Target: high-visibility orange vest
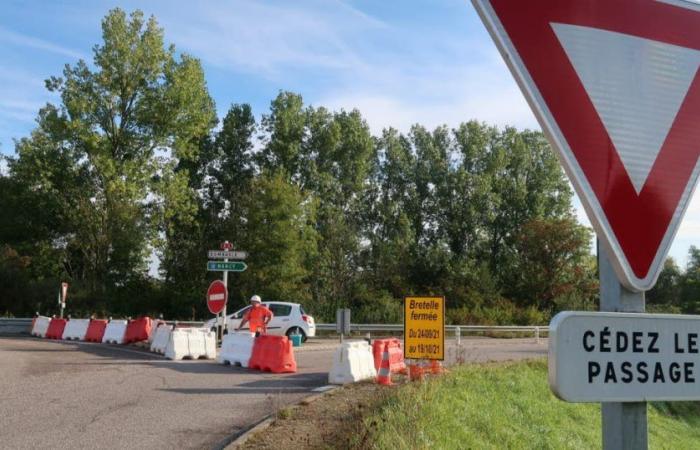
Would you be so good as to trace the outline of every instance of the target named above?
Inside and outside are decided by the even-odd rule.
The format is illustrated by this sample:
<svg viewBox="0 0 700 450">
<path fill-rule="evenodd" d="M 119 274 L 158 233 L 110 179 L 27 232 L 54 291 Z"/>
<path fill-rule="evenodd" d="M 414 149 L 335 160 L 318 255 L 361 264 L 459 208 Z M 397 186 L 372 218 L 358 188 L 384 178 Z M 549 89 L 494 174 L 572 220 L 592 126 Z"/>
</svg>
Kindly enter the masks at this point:
<svg viewBox="0 0 700 450">
<path fill-rule="evenodd" d="M 251 307 L 246 313 L 244 318 L 248 320 L 249 329 L 253 333 L 260 331 L 260 332 L 264 332 L 265 318 L 267 317 L 272 318 L 273 316 L 272 312 L 264 305 L 261 305 L 257 307 Z"/>
</svg>

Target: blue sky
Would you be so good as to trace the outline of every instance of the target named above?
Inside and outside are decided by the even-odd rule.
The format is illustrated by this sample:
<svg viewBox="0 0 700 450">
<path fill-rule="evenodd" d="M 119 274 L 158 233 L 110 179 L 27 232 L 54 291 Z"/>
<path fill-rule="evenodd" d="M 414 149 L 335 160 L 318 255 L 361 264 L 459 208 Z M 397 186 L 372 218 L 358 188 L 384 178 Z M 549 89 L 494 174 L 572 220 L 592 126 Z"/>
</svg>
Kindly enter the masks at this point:
<svg viewBox="0 0 700 450">
<path fill-rule="evenodd" d="M 148 15 L 154 14 L 165 31 L 166 42 L 175 44 L 177 50 L 194 55 L 202 61 L 211 93 L 221 117 L 232 103 L 249 102 L 258 116 L 267 111 L 270 101 L 280 89 L 301 93 L 307 103 L 338 109 L 359 108 L 375 133 L 390 125 L 405 131 L 415 122 L 431 127 L 442 124 L 453 126 L 471 118 L 495 124 L 539 129 L 539 126 L 470 3 L 465 0 L 441 0 L 379 1 L 375 0 L 225 1 L 158 0 L 148 1 L 4 1 L 0 21 L 0 145 L 0 153 L 13 153 L 13 139 L 27 135 L 33 127 L 37 110 L 48 101 L 58 101 L 42 87 L 44 78 L 60 74 L 65 63 L 73 64 L 80 58 L 91 61 L 92 47 L 101 41 L 100 21 L 109 9 L 119 6 L 127 11 L 140 8 Z M 700 200 L 695 195 L 670 253 L 684 266 L 689 245 L 700 245 Z M 588 223 L 577 199 L 577 215 L 584 224 Z"/>
</svg>

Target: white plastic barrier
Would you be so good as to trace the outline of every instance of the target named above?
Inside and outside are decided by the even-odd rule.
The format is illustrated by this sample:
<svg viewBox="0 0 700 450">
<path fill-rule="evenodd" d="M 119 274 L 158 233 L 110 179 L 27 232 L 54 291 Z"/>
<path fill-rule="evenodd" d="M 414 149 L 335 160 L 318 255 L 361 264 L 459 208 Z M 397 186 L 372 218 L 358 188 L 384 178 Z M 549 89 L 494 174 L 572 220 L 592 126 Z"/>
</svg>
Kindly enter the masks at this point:
<svg viewBox="0 0 700 450">
<path fill-rule="evenodd" d="M 155 338 L 155 334 L 157 330 L 160 326 L 166 327 L 167 326 L 166 322 L 159 319 L 153 319 L 151 325 L 151 332 L 148 339 L 148 343 L 150 346 L 153 342 Z"/>
<path fill-rule="evenodd" d="M 84 340 L 90 323 L 90 319 L 70 319 L 66 324 L 64 330 L 62 338 L 65 340 Z"/>
<path fill-rule="evenodd" d="M 334 384 L 343 384 L 355 382 L 367 379 L 377 377 L 371 346 L 365 341 L 346 341 L 339 347 L 334 356 L 333 366 L 329 374 L 329 383 Z"/>
<path fill-rule="evenodd" d="M 31 332 L 31 335 L 40 337 L 45 338 L 46 333 L 48 329 L 51 319 L 50 317 L 43 316 L 39 316 L 34 319 L 34 325 Z"/>
<path fill-rule="evenodd" d="M 149 349 L 153 352 L 162 354 L 164 353 L 170 339 L 172 328 L 172 326 L 163 324 L 156 328 L 155 333 L 152 332 L 153 340 Z"/>
<path fill-rule="evenodd" d="M 127 320 L 111 320 L 107 325 L 103 336 L 102 343 L 123 344 L 125 339 L 126 330 L 128 322 Z"/>
<path fill-rule="evenodd" d="M 202 358 L 209 359 L 216 359 L 216 344 L 215 333 L 204 328 L 179 328 L 172 331 L 164 353 L 166 358 L 173 360 L 179 360 L 184 358 L 191 359 L 198 359 Z"/>
<path fill-rule="evenodd" d="M 223 364 L 238 365 L 247 369 L 255 340 L 255 335 L 248 332 L 237 332 L 224 335 L 220 352 L 218 358 L 218 362 Z"/>
</svg>

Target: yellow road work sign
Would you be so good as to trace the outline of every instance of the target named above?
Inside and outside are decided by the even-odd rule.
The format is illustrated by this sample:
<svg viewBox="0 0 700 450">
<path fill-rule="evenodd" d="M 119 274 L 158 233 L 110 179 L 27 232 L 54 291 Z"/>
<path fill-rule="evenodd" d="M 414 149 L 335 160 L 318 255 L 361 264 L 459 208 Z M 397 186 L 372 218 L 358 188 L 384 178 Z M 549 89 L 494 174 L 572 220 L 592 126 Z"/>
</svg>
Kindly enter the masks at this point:
<svg viewBox="0 0 700 450">
<path fill-rule="evenodd" d="M 419 359 L 444 360 L 445 302 L 444 297 L 404 297 L 404 357 L 408 359 Z"/>
</svg>

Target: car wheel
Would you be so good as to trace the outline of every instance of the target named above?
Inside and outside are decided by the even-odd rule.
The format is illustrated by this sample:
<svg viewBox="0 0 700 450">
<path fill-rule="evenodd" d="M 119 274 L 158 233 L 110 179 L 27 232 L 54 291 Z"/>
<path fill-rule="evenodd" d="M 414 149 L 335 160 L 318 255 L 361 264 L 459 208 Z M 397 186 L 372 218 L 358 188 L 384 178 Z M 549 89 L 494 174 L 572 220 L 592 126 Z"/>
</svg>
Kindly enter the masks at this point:
<svg viewBox="0 0 700 450">
<path fill-rule="evenodd" d="M 300 334 L 302 337 L 302 342 L 306 342 L 307 341 L 307 337 L 304 331 L 299 327 L 292 327 L 286 332 L 286 336 L 291 339 L 291 335 L 296 334 Z"/>
</svg>

